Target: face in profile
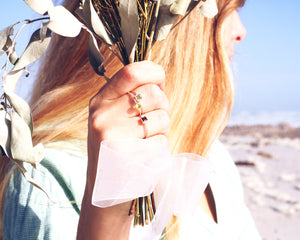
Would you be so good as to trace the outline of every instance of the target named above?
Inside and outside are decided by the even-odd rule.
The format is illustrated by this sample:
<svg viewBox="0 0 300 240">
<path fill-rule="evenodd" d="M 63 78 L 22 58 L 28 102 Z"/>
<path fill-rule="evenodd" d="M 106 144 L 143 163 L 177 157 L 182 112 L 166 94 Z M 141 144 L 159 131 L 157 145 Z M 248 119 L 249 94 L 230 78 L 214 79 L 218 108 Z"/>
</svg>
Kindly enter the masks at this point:
<svg viewBox="0 0 300 240">
<path fill-rule="evenodd" d="M 246 35 L 246 30 L 242 22 L 241 21 L 239 16 L 237 10 L 235 10 L 225 19 L 223 28 L 224 30 L 223 34 L 225 50 L 229 59 L 234 55 L 234 45 L 242 41 Z"/>
</svg>

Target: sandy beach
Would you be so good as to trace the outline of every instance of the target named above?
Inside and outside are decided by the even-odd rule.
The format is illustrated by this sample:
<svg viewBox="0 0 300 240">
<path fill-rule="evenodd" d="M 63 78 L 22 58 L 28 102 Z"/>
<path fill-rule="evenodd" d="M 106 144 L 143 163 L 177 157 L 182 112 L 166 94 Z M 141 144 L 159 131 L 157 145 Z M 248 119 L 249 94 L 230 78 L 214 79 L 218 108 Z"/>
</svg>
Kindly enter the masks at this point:
<svg viewBox="0 0 300 240">
<path fill-rule="evenodd" d="M 287 123 L 283 123 L 278 125 L 253 125 L 249 126 L 243 125 L 230 126 L 226 128 L 220 139 L 225 145 L 231 154 L 238 167 L 244 187 L 245 196 L 245 200 L 251 212 L 263 239 L 266 240 L 296 240 L 300 239 L 300 128 L 293 127 Z"/>
</svg>

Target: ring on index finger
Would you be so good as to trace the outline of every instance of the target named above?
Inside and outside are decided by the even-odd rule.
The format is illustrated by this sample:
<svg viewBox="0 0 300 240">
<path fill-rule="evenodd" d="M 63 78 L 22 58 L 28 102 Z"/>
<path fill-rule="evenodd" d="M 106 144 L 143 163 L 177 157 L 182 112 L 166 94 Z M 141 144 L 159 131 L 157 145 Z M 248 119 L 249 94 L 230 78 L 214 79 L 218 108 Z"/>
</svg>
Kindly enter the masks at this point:
<svg viewBox="0 0 300 240">
<path fill-rule="evenodd" d="M 141 101 L 143 97 L 142 98 L 142 94 L 138 93 L 136 93 L 131 91 L 127 93 L 131 96 L 131 97 L 135 104 L 134 107 L 135 108 L 139 110 L 139 116 L 144 128 L 144 134 L 145 134 L 144 138 L 147 138 L 148 134 L 148 130 L 146 122 L 148 121 L 148 118 L 144 115 L 143 114 Z"/>
<path fill-rule="evenodd" d="M 143 112 L 142 109 L 142 105 L 140 101 L 141 101 L 143 97 L 142 98 L 142 94 L 133 92 L 131 91 L 128 92 L 128 93 L 131 97 L 135 104 L 134 107 L 135 109 L 139 110 L 139 111 L 140 118 Z"/>
</svg>

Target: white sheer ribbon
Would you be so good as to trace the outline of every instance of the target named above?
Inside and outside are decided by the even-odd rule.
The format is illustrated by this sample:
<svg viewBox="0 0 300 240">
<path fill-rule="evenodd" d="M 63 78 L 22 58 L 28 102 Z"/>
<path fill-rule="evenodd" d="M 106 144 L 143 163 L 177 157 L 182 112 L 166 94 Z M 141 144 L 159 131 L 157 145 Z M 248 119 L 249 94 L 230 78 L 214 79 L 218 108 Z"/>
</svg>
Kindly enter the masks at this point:
<svg viewBox="0 0 300 240">
<path fill-rule="evenodd" d="M 155 201 L 157 210 L 154 219 L 147 227 L 143 229 L 143 235 L 138 239 L 154 239 L 160 236 L 161 233 L 173 214 L 177 216 L 185 216 L 193 213 L 208 183 L 211 172 L 211 165 L 209 161 L 199 155 L 187 153 L 171 155 L 168 149 L 159 143 L 145 139 L 124 139 L 122 140 L 106 140 L 101 143 L 97 170 L 97 174 L 92 199 L 92 204 L 102 208 L 111 206 L 135 199 L 142 196 L 146 196 L 154 192 Z"/>
</svg>

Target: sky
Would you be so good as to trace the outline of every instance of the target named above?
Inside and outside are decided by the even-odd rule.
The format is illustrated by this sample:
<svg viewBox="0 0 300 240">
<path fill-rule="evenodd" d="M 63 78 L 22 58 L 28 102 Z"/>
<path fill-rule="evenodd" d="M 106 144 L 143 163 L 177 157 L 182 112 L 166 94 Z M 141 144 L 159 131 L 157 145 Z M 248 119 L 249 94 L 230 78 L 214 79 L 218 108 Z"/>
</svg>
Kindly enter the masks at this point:
<svg viewBox="0 0 300 240">
<path fill-rule="evenodd" d="M 239 43 L 235 49 L 236 54 L 232 60 L 232 66 L 235 78 L 235 83 L 236 93 L 233 113 L 237 113 L 246 111 L 250 112 L 271 111 L 300 111 L 300 63 L 299 59 L 300 55 L 300 16 L 299 12 L 300 6 L 300 1 L 296 0 L 283 1 L 275 0 L 247 0 L 245 5 L 239 12 L 241 19 L 247 30 L 247 35 L 243 42 Z M 1 3 L 0 29 L 25 18 L 34 18 L 35 14 L 22 0 L 12 0 Z M 21 95 L 29 95 L 23 90 L 27 88 L 22 87 Z M 20 37 L 28 38 L 31 36 L 26 35 Z M 19 44 L 19 48 L 24 47 Z"/>
<path fill-rule="evenodd" d="M 240 16 L 247 30 L 247 36 L 236 48 L 236 55 L 234 58 L 234 64 L 236 95 L 234 111 L 300 111 L 300 63 L 299 59 L 300 55 L 300 17 L 299 13 L 300 5 L 300 1 L 294 0 L 285 1 L 273 0 L 247 0 L 245 6 L 240 11 Z"/>
</svg>

